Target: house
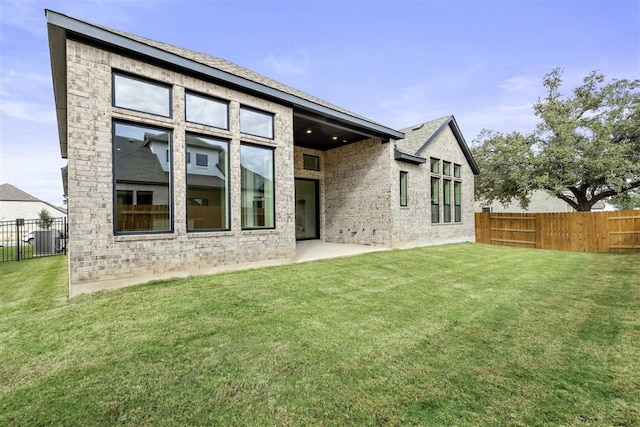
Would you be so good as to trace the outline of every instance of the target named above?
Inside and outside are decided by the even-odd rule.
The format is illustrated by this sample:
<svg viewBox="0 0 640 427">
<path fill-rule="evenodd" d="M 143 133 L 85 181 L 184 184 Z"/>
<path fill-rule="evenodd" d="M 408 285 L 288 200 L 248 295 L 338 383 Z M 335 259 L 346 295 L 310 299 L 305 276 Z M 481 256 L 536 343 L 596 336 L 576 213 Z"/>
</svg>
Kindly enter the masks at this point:
<svg viewBox="0 0 640 427">
<path fill-rule="evenodd" d="M 127 285 L 153 279 L 220 271 L 233 268 L 294 262 L 297 241 L 310 239 L 328 242 L 389 247 L 403 247 L 474 239 L 473 180 L 478 170 L 453 115 L 398 131 L 224 60 L 90 23 L 46 10 L 61 154 L 69 161 L 66 175 L 69 216 L 70 295 Z"/>
<path fill-rule="evenodd" d="M 535 213 L 576 212 L 569 204 L 544 190 L 536 190 L 531 195 L 529 206 L 524 210 L 516 200 L 506 205 L 496 201 L 490 204 L 484 203 L 480 201 L 476 203 L 476 212 L 517 213 L 530 212 Z M 605 209 L 605 201 L 599 201 L 592 207 L 592 211 L 601 211 Z M 567 197 L 572 197 L 571 193 L 567 192 Z"/>
<path fill-rule="evenodd" d="M 17 219 L 38 219 L 40 211 L 44 209 L 49 212 L 50 216 L 56 218 L 61 218 L 66 217 L 67 213 L 65 209 L 61 208 L 37 198 L 8 183 L 0 184 L 0 222 L 5 221 L 14 221 Z"/>
</svg>

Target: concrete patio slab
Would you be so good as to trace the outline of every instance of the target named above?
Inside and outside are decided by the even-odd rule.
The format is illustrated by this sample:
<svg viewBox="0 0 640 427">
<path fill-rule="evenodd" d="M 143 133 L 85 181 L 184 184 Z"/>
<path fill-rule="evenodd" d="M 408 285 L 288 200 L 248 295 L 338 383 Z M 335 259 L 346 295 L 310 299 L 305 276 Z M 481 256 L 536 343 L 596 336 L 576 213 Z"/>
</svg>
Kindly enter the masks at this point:
<svg viewBox="0 0 640 427">
<path fill-rule="evenodd" d="M 335 243 L 324 242 L 319 240 L 309 240 L 307 241 L 299 241 L 296 245 L 296 262 L 303 262 L 316 260 L 356 255 L 369 252 L 389 250 L 391 248 L 366 245 L 359 245 Z"/>
</svg>

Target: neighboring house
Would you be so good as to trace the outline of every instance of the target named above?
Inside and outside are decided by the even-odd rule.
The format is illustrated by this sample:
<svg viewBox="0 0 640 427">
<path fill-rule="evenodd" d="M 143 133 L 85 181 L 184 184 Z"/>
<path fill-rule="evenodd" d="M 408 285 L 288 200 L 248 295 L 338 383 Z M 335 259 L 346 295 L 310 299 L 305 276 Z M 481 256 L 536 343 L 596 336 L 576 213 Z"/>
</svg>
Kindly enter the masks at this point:
<svg viewBox="0 0 640 427">
<path fill-rule="evenodd" d="M 58 218 L 66 217 L 66 210 L 49 203 L 41 200 L 19 189 L 12 185 L 6 183 L 0 185 L 0 221 L 13 221 L 16 219 L 38 219 L 40 211 L 44 209 L 48 211 L 51 217 Z"/>
<path fill-rule="evenodd" d="M 221 59 L 81 21 L 46 10 L 61 153 L 69 161 L 66 173 L 69 219 L 70 295 L 125 285 L 152 279 L 237 268 L 241 265 L 268 265 L 294 262 L 297 240 L 316 239 L 328 242 L 395 247 L 474 240 L 473 182 L 478 170 L 453 115 L 399 131 L 390 128 Z"/>
<path fill-rule="evenodd" d="M 516 200 L 506 206 L 497 201 L 490 204 L 479 202 L 476 203 L 476 212 L 489 212 L 504 213 L 508 212 L 515 213 L 531 212 L 533 213 L 574 212 L 575 210 L 567 203 L 544 190 L 537 190 L 532 193 L 529 205 L 527 209 L 523 209 Z M 606 209 L 604 201 L 600 201 L 593 206 L 592 211 L 597 211 Z M 571 197 L 570 193 L 566 195 Z"/>
</svg>

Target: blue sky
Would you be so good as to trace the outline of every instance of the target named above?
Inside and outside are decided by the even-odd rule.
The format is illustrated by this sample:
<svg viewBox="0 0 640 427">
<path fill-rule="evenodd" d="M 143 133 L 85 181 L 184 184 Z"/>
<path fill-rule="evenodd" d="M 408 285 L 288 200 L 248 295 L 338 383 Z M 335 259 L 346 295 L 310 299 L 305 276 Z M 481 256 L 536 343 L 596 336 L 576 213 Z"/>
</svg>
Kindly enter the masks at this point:
<svg viewBox="0 0 640 427">
<path fill-rule="evenodd" d="M 8 182 L 50 203 L 62 205 L 61 167 L 66 163 L 60 156 L 56 127 L 44 9 L 223 58 L 398 130 L 453 113 L 468 143 L 484 128 L 505 132 L 530 132 L 537 122 L 530 105 L 543 95 L 541 80 L 554 66 L 563 68 L 566 89 L 574 88 L 591 70 L 600 70 L 609 78 L 640 78 L 640 0 L 449 0 L 379 1 L 373 0 L 327 1 L 105 0 L 0 0 L 0 183 Z"/>
</svg>

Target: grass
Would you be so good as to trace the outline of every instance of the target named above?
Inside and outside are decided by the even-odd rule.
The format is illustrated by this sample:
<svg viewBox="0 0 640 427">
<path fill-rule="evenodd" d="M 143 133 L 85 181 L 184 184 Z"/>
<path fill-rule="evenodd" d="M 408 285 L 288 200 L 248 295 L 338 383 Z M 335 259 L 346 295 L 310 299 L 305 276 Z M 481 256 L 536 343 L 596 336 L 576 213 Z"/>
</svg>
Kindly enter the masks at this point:
<svg viewBox="0 0 640 427">
<path fill-rule="evenodd" d="M 16 250 L 17 246 L 12 246 L 0 246 L 0 262 L 4 262 L 15 261 L 17 257 Z M 21 252 L 20 257 L 21 260 L 25 259 L 34 258 L 34 250 L 33 245 L 25 244 L 21 244 L 20 249 Z"/>
<path fill-rule="evenodd" d="M 66 300 L 66 257 L 56 257 L 0 264 L 0 425 L 387 425 L 640 426 L 640 257 L 636 255 L 594 254 L 518 249 L 476 244 L 458 244 L 401 251 L 378 252 L 355 257 L 159 282 Z"/>
</svg>

